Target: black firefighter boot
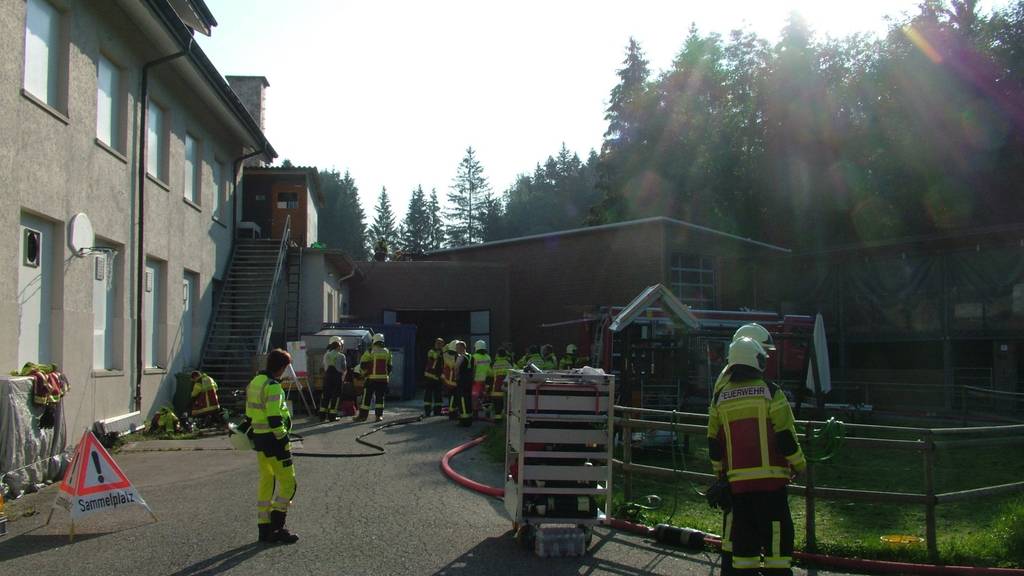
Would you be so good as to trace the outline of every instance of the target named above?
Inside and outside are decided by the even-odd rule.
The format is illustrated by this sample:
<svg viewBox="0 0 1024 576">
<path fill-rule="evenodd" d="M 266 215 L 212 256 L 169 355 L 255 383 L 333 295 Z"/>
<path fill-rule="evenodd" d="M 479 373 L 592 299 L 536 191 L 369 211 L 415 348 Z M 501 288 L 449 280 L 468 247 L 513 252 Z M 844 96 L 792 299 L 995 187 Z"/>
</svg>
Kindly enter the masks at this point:
<svg viewBox="0 0 1024 576">
<path fill-rule="evenodd" d="M 268 523 L 258 524 L 259 535 L 258 540 L 259 543 L 271 544 L 276 542 L 272 525 Z"/>
<path fill-rule="evenodd" d="M 270 526 L 272 527 L 274 541 L 285 544 L 291 544 L 296 543 L 299 539 L 299 535 L 290 533 L 284 526 L 286 518 L 286 512 L 282 511 L 271 511 L 271 522 Z"/>
</svg>

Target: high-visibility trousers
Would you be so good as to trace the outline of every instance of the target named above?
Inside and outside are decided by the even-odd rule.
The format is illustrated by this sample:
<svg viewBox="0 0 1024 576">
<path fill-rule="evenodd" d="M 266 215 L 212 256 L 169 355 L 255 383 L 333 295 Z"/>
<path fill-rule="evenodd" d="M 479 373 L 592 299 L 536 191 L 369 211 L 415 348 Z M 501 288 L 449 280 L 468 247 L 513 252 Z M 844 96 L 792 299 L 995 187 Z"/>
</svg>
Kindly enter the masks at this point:
<svg viewBox="0 0 1024 576">
<path fill-rule="evenodd" d="M 297 486 L 290 445 L 287 440 L 277 440 L 273 434 L 254 434 L 253 439 L 257 454 L 258 471 L 257 502 L 258 524 L 270 524 L 272 511 L 286 512 L 295 496 Z"/>
</svg>

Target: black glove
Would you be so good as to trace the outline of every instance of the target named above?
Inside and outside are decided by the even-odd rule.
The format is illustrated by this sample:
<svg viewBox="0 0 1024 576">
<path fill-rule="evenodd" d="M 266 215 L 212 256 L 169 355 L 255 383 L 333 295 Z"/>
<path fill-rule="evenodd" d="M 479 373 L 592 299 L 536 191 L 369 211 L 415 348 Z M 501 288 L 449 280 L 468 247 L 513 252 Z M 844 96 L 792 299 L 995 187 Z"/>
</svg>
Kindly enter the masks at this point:
<svg viewBox="0 0 1024 576">
<path fill-rule="evenodd" d="M 732 508 L 731 489 L 727 479 L 720 477 L 709 487 L 705 496 L 707 500 L 708 504 L 711 508 L 719 508 L 725 512 L 729 512 Z"/>
</svg>

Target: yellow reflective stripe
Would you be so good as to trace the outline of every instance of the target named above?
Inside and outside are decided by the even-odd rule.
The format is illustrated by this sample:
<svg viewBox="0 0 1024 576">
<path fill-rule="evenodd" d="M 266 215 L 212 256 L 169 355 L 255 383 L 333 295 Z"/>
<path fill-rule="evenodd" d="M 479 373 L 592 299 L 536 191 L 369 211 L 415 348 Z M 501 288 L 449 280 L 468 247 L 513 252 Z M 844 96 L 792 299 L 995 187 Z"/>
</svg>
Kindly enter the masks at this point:
<svg viewBox="0 0 1024 576">
<path fill-rule="evenodd" d="M 788 479 L 790 475 L 788 469 L 779 467 L 762 467 L 741 469 L 729 470 L 728 472 L 729 480 L 742 480 L 771 478 L 784 478 Z"/>
<path fill-rule="evenodd" d="M 741 569 L 745 569 L 760 568 L 761 561 L 760 557 L 747 557 L 733 556 L 732 563 L 734 568 Z"/>
<path fill-rule="evenodd" d="M 247 408 L 248 409 L 261 410 L 265 409 L 265 404 L 263 403 L 251 402 L 247 402 L 246 406 Z"/>
<path fill-rule="evenodd" d="M 276 496 L 273 501 L 276 504 L 286 504 L 290 503 L 290 499 L 284 497 L 278 496 Z"/>
<path fill-rule="evenodd" d="M 766 406 L 762 404 L 758 406 L 759 437 L 761 456 L 761 464 L 764 466 L 770 464 L 770 457 L 768 441 L 768 434 L 767 427 L 769 424 L 768 418 L 766 412 Z"/>
<path fill-rule="evenodd" d="M 772 537 L 771 548 L 768 553 L 777 554 L 781 553 L 781 525 L 780 521 L 772 521 Z"/>
<path fill-rule="evenodd" d="M 265 508 L 270 506 L 272 501 L 268 500 L 264 500 L 266 501 L 258 501 L 257 504 L 258 507 L 263 507 Z"/>
<path fill-rule="evenodd" d="M 282 401 L 283 395 L 279 394 L 275 394 L 267 397 L 266 400 L 267 403 L 278 402 Z"/>
<path fill-rule="evenodd" d="M 783 569 L 790 568 L 792 562 L 792 558 L 788 556 L 780 556 L 774 557 L 770 556 L 765 558 L 764 564 L 765 568 L 779 568 Z"/>
<path fill-rule="evenodd" d="M 269 423 L 257 422 L 253 422 L 251 427 L 255 430 L 270 430 L 270 428 Z"/>
</svg>

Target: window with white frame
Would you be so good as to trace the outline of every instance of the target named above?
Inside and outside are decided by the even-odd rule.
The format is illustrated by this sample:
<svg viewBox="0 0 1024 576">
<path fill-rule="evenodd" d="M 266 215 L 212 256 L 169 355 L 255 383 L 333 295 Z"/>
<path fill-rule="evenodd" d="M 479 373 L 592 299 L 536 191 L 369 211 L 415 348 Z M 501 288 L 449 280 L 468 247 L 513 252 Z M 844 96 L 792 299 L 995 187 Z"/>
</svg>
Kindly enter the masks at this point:
<svg viewBox="0 0 1024 576">
<path fill-rule="evenodd" d="M 146 157 L 147 165 L 147 173 L 161 181 L 167 182 L 167 125 L 166 110 L 150 99 L 147 111 L 147 153 Z"/>
<path fill-rule="evenodd" d="M 224 201 L 223 196 L 225 188 L 223 177 L 223 166 L 219 159 L 214 158 L 211 164 L 211 175 L 213 184 L 212 199 L 212 214 L 214 218 L 221 218 L 221 207 Z"/>
<path fill-rule="evenodd" d="M 24 87 L 26 91 L 53 108 L 64 111 L 64 85 L 63 78 L 65 66 L 66 52 L 62 36 L 61 14 L 53 5 L 45 0 L 29 0 L 26 2 Z"/>
<path fill-rule="evenodd" d="M 184 139 L 185 151 L 184 174 L 184 198 L 189 201 L 195 204 L 200 204 L 201 194 L 201 157 L 200 150 L 201 146 L 198 140 L 187 132 Z"/>
<path fill-rule="evenodd" d="M 670 271 L 670 281 L 674 294 L 684 303 L 692 307 L 700 309 L 709 309 L 715 307 L 715 283 L 714 262 L 712 257 L 689 254 L 673 254 Z"/>
<path fill-rule="evenodd" d="M 122 119 L 123 98 L 121 92 L 121 69 L 102 54 L 97 59 L 97 117 L 96 136 L 98 140 L 115 150 L 124 152 L 122 133 Z"/>
</svg>

